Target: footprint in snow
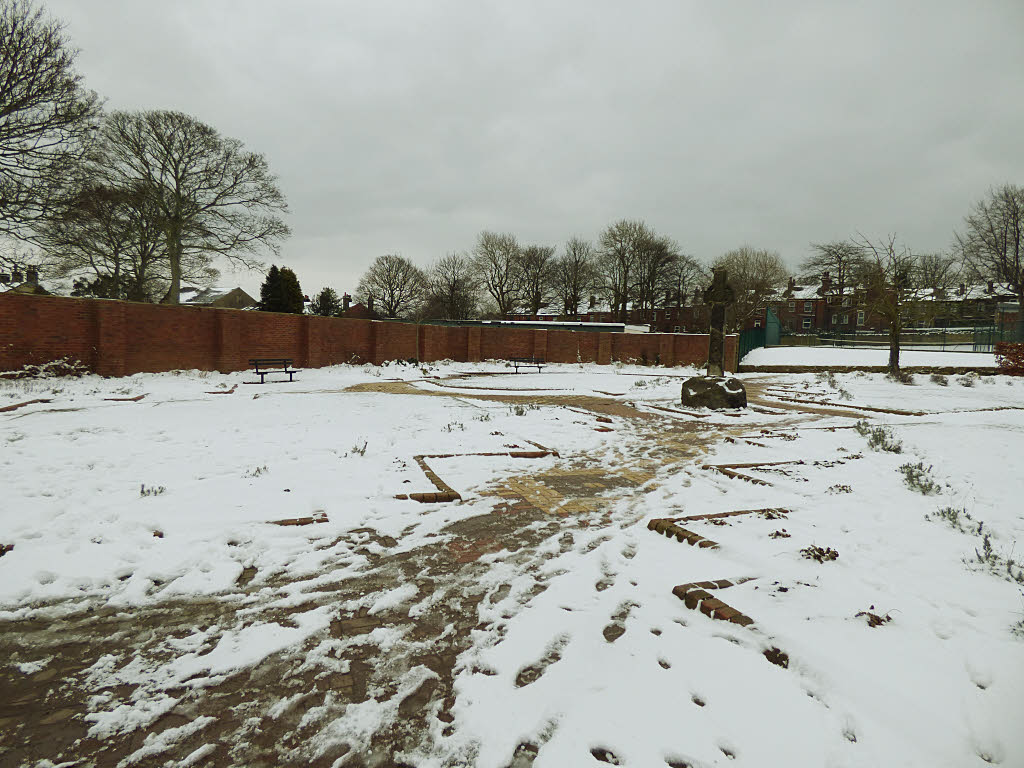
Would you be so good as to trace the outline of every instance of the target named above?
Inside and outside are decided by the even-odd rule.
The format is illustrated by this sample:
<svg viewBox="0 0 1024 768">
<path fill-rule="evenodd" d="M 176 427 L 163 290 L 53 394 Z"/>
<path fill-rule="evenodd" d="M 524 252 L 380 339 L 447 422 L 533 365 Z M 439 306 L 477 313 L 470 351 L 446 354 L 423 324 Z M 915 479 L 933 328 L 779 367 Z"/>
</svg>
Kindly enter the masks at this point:
<svg viewBox="0 0 1024 768">
<path fill-rule="evenodd" d="M 624 764 L 612 751 L 604 747 L 593 747 L 590 751 L 591 755 L 596 759 L 601 762 L 613 765 L 620 765 Z"/>
<path fill-rule="evenodd" d="M 555 638 L 548 648 L 544 656 L 536 662 L 520 670 L 515 679 L 515 687 L 519 688 L 531 684 L 541 677 L 547 668 L 561 659 L 563 650 L 570 640 L 570 635 L 562 634 Z"/>
</svg>

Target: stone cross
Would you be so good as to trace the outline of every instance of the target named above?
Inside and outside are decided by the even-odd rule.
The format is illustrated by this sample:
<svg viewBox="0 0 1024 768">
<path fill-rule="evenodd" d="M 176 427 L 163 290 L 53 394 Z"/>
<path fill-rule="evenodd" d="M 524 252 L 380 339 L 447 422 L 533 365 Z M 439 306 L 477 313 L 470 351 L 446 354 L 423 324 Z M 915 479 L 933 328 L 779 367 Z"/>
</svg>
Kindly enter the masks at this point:
<svg viewBox="0 0 1024 768">
<path fill-rule="evenodd" d="M 717 377 L 724 376 L 725 336 L 726 310 L 728 305 L 733 303 L 735 299 L 735 293 L 731 285 L 727 281 L 727 271 L 723 268 L 714 268 L 712 283 L 704 292 L 703 297 L 705 302 L 711 305 L 707 375 Z"/>
</svg>

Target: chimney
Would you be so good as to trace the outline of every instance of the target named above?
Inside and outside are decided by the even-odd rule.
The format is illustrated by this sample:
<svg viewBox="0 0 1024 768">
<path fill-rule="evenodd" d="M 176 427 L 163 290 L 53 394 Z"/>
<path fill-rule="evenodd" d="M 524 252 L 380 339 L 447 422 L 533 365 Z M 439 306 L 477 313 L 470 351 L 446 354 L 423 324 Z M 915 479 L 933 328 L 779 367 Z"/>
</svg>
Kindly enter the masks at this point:
<svg viewBox="0 0 1024 768">
<path fill-rule="evenodd" d="M 38 285 L 38 280 L 39 274 L 37 266 L 28 266 L 26 269 L 26 282 L 33 285 Z"/>
<path fill-rule="evenodd" d="M 345 292 L 342 297 L 342 311 L 348 311 L 351 301 L 351 296 Z"/>
<path fill-rule="evenodd" d="M 372 294 L 367 296 L 367 308 L 370 312 L 374 312 L 374 298 Z"/>
<path fill-rule="evenodd" d="M 966 284 L 964 283 L 960 283 L 958 287 L 958 295 L 963 297 L 966 293 Z"/>
<path fill-rule="evenodd" d="M 822 286 L 822 292 L 827 293 L 831 290 L 831 279 L 829 271 L 824 271 L 821 278 Z"/>
<path fill-rule="evenodd" d="M 987 293 L 991 294 L 994 293 L 994 281 L 991 280 L 987 282 Z"/>
<path fill-rule="evenodd" d="M 796 282 L 795 278 L 791 276 L 788 280 L 787 293 L 791 293 L 795 290 L 796 286 Z"/>
<path fill-rule="evenodd" d="M 14 265 L 12 269 L 11 282 L 16 285 L 21 284 L 24 280 L 23 274 L 21 272 L 18 266 Z"/>
<path fill-rule="evenodd" d="M 589 298 L 589 304 L 588 309 L 593 309 L 596 304 L 596 296 L 594 295 L 590 295 Z"/>
</svg>

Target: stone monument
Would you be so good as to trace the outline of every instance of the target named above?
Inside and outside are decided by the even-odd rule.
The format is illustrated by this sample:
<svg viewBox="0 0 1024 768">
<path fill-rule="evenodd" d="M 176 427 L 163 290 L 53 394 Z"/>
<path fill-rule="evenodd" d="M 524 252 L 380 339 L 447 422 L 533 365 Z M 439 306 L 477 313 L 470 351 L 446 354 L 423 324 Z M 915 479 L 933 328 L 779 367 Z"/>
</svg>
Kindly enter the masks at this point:
<svg viewBox="0 0 1024 768">
<path fill-rule="evenodd" d="M 681 403 L 685 405 L 718 409 L 747 407 L 746 390 L 738 379 L 725 376 L 724 366 L 725 354 L 725 328 L 727 306 L 735 301 L 735 291 L 727 281 L 727 271 L 723 268 L 715 268 L 711 285 L 704 291 L 704 302 L 711 305 L 707 375 L 692 377 L 684 381 L 681 388 Z"/>
</svg>

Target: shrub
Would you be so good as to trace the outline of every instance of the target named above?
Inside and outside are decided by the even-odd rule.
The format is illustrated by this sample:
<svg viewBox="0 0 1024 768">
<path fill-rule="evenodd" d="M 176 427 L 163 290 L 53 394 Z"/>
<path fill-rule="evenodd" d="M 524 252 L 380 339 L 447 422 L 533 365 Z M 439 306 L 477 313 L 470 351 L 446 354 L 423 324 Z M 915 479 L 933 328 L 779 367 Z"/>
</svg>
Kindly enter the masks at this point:
<svg viewBox="0 0 1024 768">
<path fill-rule="evenodd" d="M 164 493 L 167 489 L 163 486 L 152 486 L 147 488 L 144 484 L 140 484 L 140 497 L 158 496 Z"/>
<path fill-rule="evenodd" d="M 869 448 L 873 450 L 894 453 L 902 453 L 902 443 L 894 437 L 889 429 L 883 426 L 871 427 L 866 420 L 860 420 L 853 426 L 858 433 L 867 438 Z"/>
<path fill-rule="evenodd" d="M 915 464 L 908 463 L 901 466 L 899 470 L 904 476 L 904 482 L 909 488 L 918 492 L 924 495 L 933 495 L 939 492 L 941 486 L 930 478 L 931 466 L 925 467 L 921 461 Z"/>
<path fill-rule="evenodd" d="M 996 358 L 1000 373 L 1017 376 L 1024 376 L 1024 343 L 999 342 L 995 346 Z"/>
<path fill-rule="evenodd" d="M 933 373 L 930 377 L 930 381 L 941 386 L 948 386 L 948 379 L 945 375 L 938 373 Z"/>
<path fill-rule="evenodd" d="M 834 372 L 830 371 L 825 372 L 819 372 L 815 374 L 815 379 L 821 383 L 826 383 L 833 388 L 839 388 L 839 383 L 835 376 Z"/>
<path fill-rule="evenodd" d="M 887 374 L 886 378 L 895 383 L 901 383 L 907 385 L 914 385 L 916 382 L 913 374 L 902 370 L 897 374 Z"/>
<path fill-rule="evenodd" d="M 799 551 L 805 559 L 812 559 L 820 563 L 837 560 L 839 556 L 839 552 L 829 547 L 823 548 L 816 545 L 811 545 Z"/>
</svg>

